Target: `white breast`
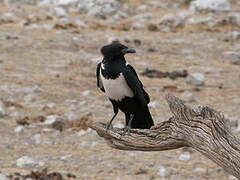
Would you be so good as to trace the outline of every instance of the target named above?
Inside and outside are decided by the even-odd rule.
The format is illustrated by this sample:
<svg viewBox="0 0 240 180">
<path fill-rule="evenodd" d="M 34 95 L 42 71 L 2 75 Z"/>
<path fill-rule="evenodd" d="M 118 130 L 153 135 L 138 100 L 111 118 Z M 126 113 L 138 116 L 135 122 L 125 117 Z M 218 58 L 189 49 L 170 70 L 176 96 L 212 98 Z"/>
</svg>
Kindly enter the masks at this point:
<svg viewBox="0 0 240 180">
<path fill-rule="evenodd" d="M 114 79 L 105 79 L 102 75 L 101 70 L 100 73 L 101 78 L 105 91 L 105 92 L 109 98 L 113 100 L 120 101 L 125 97 L 133 97 L 134 95 L 132 91 L 127 84 L 126 80 L 125 80 L 123 75 L 121 72 L 118 78 Z"/>
</svg>

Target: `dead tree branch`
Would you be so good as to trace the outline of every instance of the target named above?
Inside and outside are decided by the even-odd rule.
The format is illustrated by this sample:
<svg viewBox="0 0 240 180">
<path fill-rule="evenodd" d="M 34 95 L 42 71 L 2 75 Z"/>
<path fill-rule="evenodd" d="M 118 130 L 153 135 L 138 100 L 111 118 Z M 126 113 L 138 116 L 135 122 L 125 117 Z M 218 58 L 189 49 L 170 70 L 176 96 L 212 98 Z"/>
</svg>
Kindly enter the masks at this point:
<svg viewBox="0 0 240 180">
<path fill-rule="evenodd" d="M 92 124 L 91 128 L 95 130 L 100 136 L 106 139 L 110 146 L 117 149 L 126 150 L 149 151 L 159 151 L 175 149 L 183 147 L 191 147 L 198 151 L 216 163 L 229 173 L 240 179 L 240 139 L 232 134 L 226 120 L 222 114 L 208 107 L 191 108 L 187 106 L 179 99 L 172 95 L 168 94 L 167 93 L 166 98 L 173 116 L 167 120 L 147 130 L 132 129 L 129 134 L 122 136 L 123 130 L 118 128 L 114 128 L 110 130 L 106 131 L 106 125 L 102 123 Z"/>
</svg>

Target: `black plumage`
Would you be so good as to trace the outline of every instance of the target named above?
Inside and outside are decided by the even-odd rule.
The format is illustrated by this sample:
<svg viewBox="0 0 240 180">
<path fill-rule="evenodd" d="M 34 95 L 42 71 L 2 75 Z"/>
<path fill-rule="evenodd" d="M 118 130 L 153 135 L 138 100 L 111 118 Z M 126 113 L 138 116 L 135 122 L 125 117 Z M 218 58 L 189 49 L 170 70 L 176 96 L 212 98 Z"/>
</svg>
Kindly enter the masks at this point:
<svg viewBox="0 0 240 180">
<path fill-rule="evenodd" d="M 135 53 L 135 50 L 127 47 L 119 43 L 112 43 L 101 48 L 101 52 L 104 57 L 102 61 L 97 65 L 97 69 L 96 73 L 97 77 L 97 85 L 102 91 L 106 93 L 113 106 L 114 114 L 107 128 L 109 128 L 113 120 L 118 113 L 119 108 L 125 114 L 126 124 L 126 129 L 133 128 L 144 129 L 148 129 L 154 125 L 152 118 L 147 105 L 150 101 L 149 95 L 147 93 L 144 89 L 142 84 L 138 77 L 136 72 L 133 67 L 126 62 L 124 55 L 128 53 Z"/>
</svg>

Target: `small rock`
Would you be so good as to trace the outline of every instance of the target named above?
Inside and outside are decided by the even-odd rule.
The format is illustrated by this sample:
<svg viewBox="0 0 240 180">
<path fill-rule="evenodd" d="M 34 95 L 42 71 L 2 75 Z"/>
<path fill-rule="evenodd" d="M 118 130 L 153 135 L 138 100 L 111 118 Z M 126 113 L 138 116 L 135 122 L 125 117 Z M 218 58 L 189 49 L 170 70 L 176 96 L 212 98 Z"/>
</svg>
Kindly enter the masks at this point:
<svg viewBox="0 0 240 180">
<path fill-rule="evenodd" d="M 66 113 L 64 116 L 65 119 L 65 116 L 68 121 L 77 120 L 81 118 L 82 117 L 78 114 L 74 112 L 68 112 L 70 113 Z"/>
<path fill-rule="evenodd" d="M 154 69 L 150 69 L 146 68 L 141 74 L 141 75 L 146 76 L 150 78 L 164 78 L 168 77 L 173 80 L 175 80 L 177 78 L 184 78 L 188 76 L 188 74 L 187 70 L 183 70 L 181 71 L 177 70 L 170 72 L 162 72 L 158 70 Z"/>
<path fill-rule="evenodd" d="M 57 5 L 66 5 L 64 6 L 69 5 L 70 5 L 75 3 L 79 0 L 44 0 L 40 1 L 37 5 L 42 6 Z"/>
<path fill-rule="evenodd" d="M 195 100 L 192 93 L 187 91 L 185 92 L 181 95 L 181 99 L 186 102 L 195 102 Z"/>
<path fill-rule="evenodd" d="M 0 173 L 0 180 L 11 180 L 4 174 Z"/>
<path fill-rule="evenodd" d="M 238 65 L 240 65 L 240 53 L 233 51 L 226 51 L 222 53 L 224 54 L 223 55 L 227 57 L 225 58 L 228 58 L 231 64 Z"/>
<path fill-rule="evenodd" d="M 24 157 L 19 158 L 17 161 L 16 165 L 21 168 L 33 168 L 40 165 L 38 164 L 40 163 L 36 162 L 33 158 L 26 156 L 22 156 Z"/>
<path fill-rule="evenodd" d="M 86 90 L 81 93 L 83 97 L 84 96 L 89 96 L 91 92 L 90 90 Z"/>
<path fill-rule="evenodd" d="M 62 19 L 61 21 L 57 22 L 54 24 L 53 28 L 61 30 L 75 29 L 78 28 L 78 25 L 71 21 L 67 19 Z"/>
<path fill-rule="evenodd" d="M 182 10 L 184 11 L 180 11 L 176 13 L 172 13 L 164 15 L 160 20 L 159 25 L 161 26 L 176 27 L 184 25 L 185 21 L 189 16 L 193 14 L 193 13 L 194 12 L 190 11 Z"/>
<path fill-rule="evenodd" d="M 149 20 L 153 18 L 153 14 L 149 13 L 145 13 L 143 14 L 139 14 L 135 16 L 136 19 L 143 20 Z"/>
<path fill-rule="evenodd" d="M 150 1 L 149 4 L 150 5 L 154 7 L 155 8 L 170 8 L 170 4 L 169 3 L 165 3 L 156 1 Z"/>
<path fill-rule="evenodd" d="M 152 23 L 147 26 L 147 27 L 149 31 L 157 31 L 158 29 L 157 25 L 156 25 Z"/>
<path fill-rule="evenodd" d="M 35 101 L 36 99 L 35 94 L 29 94 L 25 96 L 24 97 L 24 101 L 28 103 L 31 103 Z"/>
<path fill-rule="evenodd" d="M 15 22 L 16 21 L 16 17 L 11 13 L 4 13 L 6 14 L 2 14 L 0 17 L 0 24 L 11 23 Z"/>
<path fill-rule="evenodd" d="M 141 30 L 145 28 L 145 25 L 141 23 L 137 22 L 136 22 L 132 24 L 132 29 L 139 30 Z"/>
<path fill-rule="evenodd" d="M 229 0 L 195 0 L 191 2 L 190 7 L 191 10 L 207 10 L 222 11 L 226 11 L 230 10 L 230 4 Z"/>
<path fill-rule="evenodd" d="M 135 173 L 135 175 L 148 174 L 148 173 L 147 169 L 141 168 L 139 168 Z"/>
<path fill-rule="evenodd" d="M 228 15 L 228 19 L 229 23 L 233 24 L 234 25 L 240 26 L 240 13 L 229 13 Z"/>
<path fill-rule="evenodd" d="M 140 46 L 142 43 L 140 39 L 134 39 L 133 41 L 135 45 Z"/>
<path fill-rule="evenodd" d="M 87 28 L 88 26 L 86 23 L 78 19 L 79 20 L 74 21 L 74 25 L 75 23 L 78 27 L 83 28 Z"/>
<path fill-rule="evenodd" d="M 59 119 L 60 120 L 58 120 L 51 124 L 51 127 L 56 130 L 62 131 L 66 128 L 67 122 Z"/>
<path fill-rule="evenodd" d="M 115 12 L 117 13 L 115 14 L 110 18 L 107 19 L 106 22 L 113 23 L 115 23 L 129 16 L 128 15 L 128 14 L 124 12 L 120 11 L 117 11 L 119 12 Z"/>
<path fill-rule="evenodd" d="M 196 167 L 198 168 L 195 168 L 194 172 L 195 172 L 199 174 L 203 174 L 207 172 L 208 171 L 204 168 Z"/>
<path fill-rule="evenodd" d="M 197 17 L 192 17 L 187 20 L 186 23 L 187 24 L 191 25 L 194 24 L 194 25 L 199 24 L 205 24 L 209 26 L 213 26 L 216 25 L 217 22 L 215 17 L 209 16 L 195 16 Z"/>
<path fill-rule="evenodd" d="M 106 19 L 106 16 L 110 16 L 115 14 L 116 13 L 120 10 L 122 6 L 121 5 L 121 1 L 111 0 L 82 0 L 78 2 L 78 8 L 80 13 L 84 13 L 90 16 L 98 17 L 99 18 Z"/>
<path fill-rule="evenodd" d="M 91 129 L 86 129 L 88 130 L 81 130 L 78 132 L 77 133 L 78 136 L 82 136 L 87 134 L 92 131 L 91 130 Z"/>
<path fill-rule="evenodd" d="M 166 177 L 167 173 L 167 171 L 165 167 L 164 166 L 160 166 L 157 173 L 160 177 Z"/>
<path fill-rule="evenodd" d="M 203 86 L 205 83 L 205 76 L 203 74 L 199 73 L 196 73 L 189 75 L 186 80 L 186 83 L 189 84 L 195 85 L 198 86 Z"/>
<path fill-rule="evenodd" d="M 56 122 L 59 118 L 59 116 L 55 115 L 49 115 L 51 116 L 47 116 L 45 122 L 43 122 L 47 125 L 51 125 Z"/>
<path fill-rule="evenodd" d="M 239 40 L 240 38 L 240 31 L 233 31 L 233 33 L 232 31 L 230 35 L 233 40 Z"/>
<path fill-rule="evenodd" d="M 61 7 L 55 7 L 54 9 L 54 13 L 57 17 L 62 18 L 67 17 L 67 13 L 65 9 Z"/>
<path fill-rule="evenodd" d="M 36 144 L 40 144 L 42 142 L 41 135 L 42 134 L 35 134 L 32 138 L 32 139 Z"/>
<path fill-rule="evenodd" d="M 150 9 L 150 7 L 144 4 L 142 5 L 141 5 L 136 9 L 139 11 L 146 11 Z"/>
<path fill-rule="evenodd" d="M 20 133 L 24 131 L 24 126 L 17 126 L 14 130 L 14 132 L 19 133 Z"/>
<path fill-rule="evenodd" d="M 181 154 L 180 155 L 178 159 L 181 161 L 186 161 L 190 160 L 191 157 L 189 152 L 185 152 Z"/>
<path fill-rule="evenodd" d="M 64 161 L 65 161 L 71 158 L 72 156 L 72 154 L 67 155 L 63 156 L 60 158 L 60 159 Z"/>
<path fill-rule="evenodd" d="M 17 124 L 25 126 L 25 125 L 29 125 L 30 123 L 29 124 L 30 118 L 27 116 L 23 116 L 25 117 L 21 117 L 18 119 L 16 121 Z"/>
<path fill-rule="evenodd" d="M 6 115 L 5 108 L 5 107 L 2 101 L 0 101 L 0 118 L 2 118 Z"/>
</svg>

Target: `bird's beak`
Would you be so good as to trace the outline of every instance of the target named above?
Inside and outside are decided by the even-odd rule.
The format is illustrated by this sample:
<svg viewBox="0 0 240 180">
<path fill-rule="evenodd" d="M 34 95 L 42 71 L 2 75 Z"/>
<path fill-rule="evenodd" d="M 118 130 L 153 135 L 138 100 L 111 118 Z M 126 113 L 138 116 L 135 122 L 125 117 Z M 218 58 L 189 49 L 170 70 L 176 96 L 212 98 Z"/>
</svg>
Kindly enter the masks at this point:
<svg viewBox="0 0 240 180">
<path fill-rule="evenodd" d="M 136 50 L 132 48 L 125 48 L 127 49 L 123 49 L 122 52 L 123 54 L 132 53 L 136 53 Z"/>
</svg>

